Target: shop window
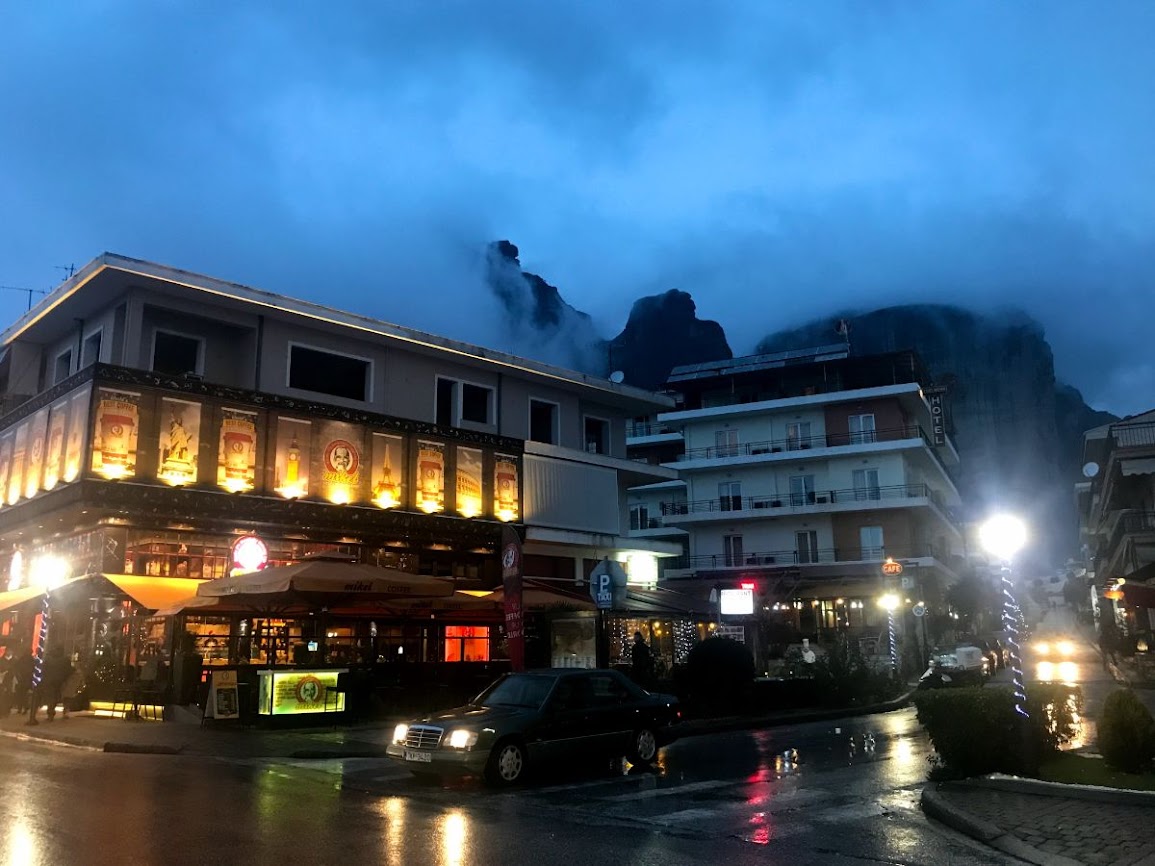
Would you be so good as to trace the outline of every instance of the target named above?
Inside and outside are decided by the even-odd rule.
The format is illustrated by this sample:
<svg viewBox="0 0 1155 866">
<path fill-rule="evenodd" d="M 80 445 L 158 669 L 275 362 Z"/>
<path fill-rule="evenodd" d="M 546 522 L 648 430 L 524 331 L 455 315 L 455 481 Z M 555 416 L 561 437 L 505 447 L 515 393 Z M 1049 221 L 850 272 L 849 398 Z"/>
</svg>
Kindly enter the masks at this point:
<svg viewBox="0 0 1155 866">
<path fill-rule="evenodd" d="M 473 662 L 490 660 L 490 628 L 486 626 L 460 626 L 446 625 L 445 630 L 444 662 Z"/>
<path fill-rule="evenodd" d="M 295 344 L 290 344 L 288 387 L 352 400 L 363 401 L 370 399 L 369 392 L 371 364 L 369 360 L 349 355 L 339 354 Z"/>
<path fill-rule="evenodd" d="M 201 339 L 180 334 L 158 330 L 154 334 L 152 365 L 151 369 L 155 372 L 173 375 L 182 375 L 188 373 L 203 374 L 202 343 Z"/>
</svg>

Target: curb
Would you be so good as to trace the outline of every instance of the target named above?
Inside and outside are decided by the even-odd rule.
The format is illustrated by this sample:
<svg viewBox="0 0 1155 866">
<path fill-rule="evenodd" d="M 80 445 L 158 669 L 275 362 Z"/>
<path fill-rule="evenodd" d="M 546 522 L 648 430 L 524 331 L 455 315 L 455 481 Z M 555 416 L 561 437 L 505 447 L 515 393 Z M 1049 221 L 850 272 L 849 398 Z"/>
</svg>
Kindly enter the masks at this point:
<svg viewBox="0 0 1155 866">
<path fill-rule="evenodd" d="M 826 710 L 818 710 L 789 715 L 754 717 L 731 717 L 712 720 L 706 719 L 683 722 L 683 728 L 677 731 L 677 738 L 682 738 L 745 730 L 751 730 L 856 717 L 902 709 L 910 703 L 916 688 L 888 702 L 859 707 L 837 708 Z"/>
<path fill-rule="evenodd" d="M 952 804 L 936 790 L 928 787 L 923 789 L 920 799 L 921 808 L 926 815 L 962 833 L 1002 852 L 1038 866 L 1083 866 L 1080 862 L 1064 856 L 1044 852 L 1026 843 L 991 823 L 978 818 Z"/>
<path fill-rule="evenodd" d="M 1155 808 L 1155 792 L 1110 788 L 1099 786 L 1062 783 L 996 774 L 989 776 L 957 782 L 956 784 L 1001 791 L 1104 803 L 1115 805 L 1128 805 Z"/>
<path fill-rule="evenodd" d="M 27 732 L 0 730 L 0 736 L 24 742 L 30 742 L 45 745 L 82 749 L 92 751 L 103 751 L 105 743 L 98 743 L 80 738 L 46 734 L 37 732 Z"/>
</svg>

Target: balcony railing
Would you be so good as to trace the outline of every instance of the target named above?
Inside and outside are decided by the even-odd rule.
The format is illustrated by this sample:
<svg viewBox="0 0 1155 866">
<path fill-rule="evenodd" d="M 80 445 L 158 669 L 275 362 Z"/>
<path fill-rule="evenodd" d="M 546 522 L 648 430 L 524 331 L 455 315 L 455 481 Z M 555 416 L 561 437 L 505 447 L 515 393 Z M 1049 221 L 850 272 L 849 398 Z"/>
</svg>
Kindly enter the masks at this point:
<svg viewBox="0 0 1155 866">
<path fill-rule="evenodd" d="M 714 499 L 661 503 L 662 515 L 675 516 L 701 513 L 804 508 L 838 503 L 861 502 L 915 498 L 927 498 L 954 519 L 941 496 L 936 490 L 925 484 L 913 484 L 812 491 L 767 495 L 738 495 Z"/>
<path fill-rule="evenodd" d="M 730 569 L 813 565 L 846 562 L 881 562 L 888 558 L 903 559 L 925 557 L 940 557 L 934 545 L 927 544 L 907 548 L 877 547 L 817 548 L 757 552 L 727 553 L 682 556 L 663 560 L 665 571 L 693 569 L 701 570 Z"/>
<path fill-rule="evenodd" d="M 1108 560 L 1114 557 L 1125 536 L 1130 535 L 1148 533 L 1155 533 L 1155 511 L 1136 511 L 1125 512 L 1119 516 L 1109 538 L 1106 550 Z"/>
<path fill-rule="evenodd" d="M 1110 430 L 1113 441 L 1114 447 L 1122 449 L 1139 448 L 1150 448 L 1155 447 L 1155 423 L 1142 423 L 1130 424 L 1125 423 L 1114 425 Z"/>
<path fill-rule="evenodd" d="M 931 441 L 922 429 L 916 425 L 854 433 L 834 433 L 804 437 L 798 437 L 689 449 L 679 457 L 679 461 L 714 459 L 802 451 L 818 448 L 834 447 L 921 438 L 929 445 Z"/>
<path fill-rule="evenodd" d="M 658 422 L 632 422 L 627 424 L 626 429 L 626 434 L 627 438 L 636 438 L 675 433 L 681 432 L 680 431 L 664 423 Z"/>
</svg>

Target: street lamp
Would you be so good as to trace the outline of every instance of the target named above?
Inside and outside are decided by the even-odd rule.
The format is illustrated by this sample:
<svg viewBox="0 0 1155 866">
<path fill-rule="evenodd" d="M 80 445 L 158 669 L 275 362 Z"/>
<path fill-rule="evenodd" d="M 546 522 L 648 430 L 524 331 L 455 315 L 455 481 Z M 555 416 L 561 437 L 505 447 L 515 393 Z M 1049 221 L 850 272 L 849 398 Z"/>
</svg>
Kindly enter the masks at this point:
<svg viewBox="0 0 1155 866">
<path fill-rule="evenodd" d="M 1003 596 L 1003 623 L 1008 635 L 1017 712 L 1025 718 L 1029 715 L 1023 706 L 1026 699 L 1018 634 L 1018 605 L 1014 596 L 1011 578 L 1011 561 L 1027 542 L 1027 532 L 1024 522 L 1011 515 L 1001 514 L 990 517 L 979 529 L 980 544 L 991 554 L 999 559 Z"/>
<path fill-rule="evenodd" d="M 892 672 L 897 672 L 898 666 L 894 620 L 894 611 L 900 603 L 899 597 L 891 592 L 878 599 L 878 604 L 887 611 L 889 652 L 891 662 Z"/>
<path fill-rule="evenodd" d="M 29 571 L 29 585 L 43 590 L 42 606 L 36 643 L 36 651 L 31 685 L 38 687 L 42 681 L 46 642 L 48 637 L 50 610 L 50 593 L 67 582 L 70 572 L 70 564 L 65 560 L 57 556 L 43 555 L 32 561 Z"/>
</svg>

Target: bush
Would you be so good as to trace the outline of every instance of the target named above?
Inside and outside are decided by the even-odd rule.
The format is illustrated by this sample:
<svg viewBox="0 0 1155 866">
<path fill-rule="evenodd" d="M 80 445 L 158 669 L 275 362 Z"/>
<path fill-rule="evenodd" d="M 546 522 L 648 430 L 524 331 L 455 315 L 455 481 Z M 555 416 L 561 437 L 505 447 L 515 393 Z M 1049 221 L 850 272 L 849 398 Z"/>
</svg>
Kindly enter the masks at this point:
<svg viewBox="0 0 1155 866">
<path fill-rule="evenodd" d="M 680 692 L 688 703 L 708 706 L 713 709 L 733 709 L 741 706 L 748 694 L 755 675 L 755 667 L 753 657 L 745 645 L 729 638 L 712 637 L 695 645 L 689 652 L 684 666 L 681 671 Z"/>
<path fill-rule="evenodd" d="M 817 682 L 824 703 L 833 706 L 845 707 L 869 704 L 885 700 L 898 695 L 901 686 L 891 673 L 889 667 L 882 670 L 873 669 L 863 655 L 857 642 L 840 639 L 830 646 L 827 653 L 814 663 L 814 678 Z"/>
<path fill-rule="evenodd" d="M 1082 706 L 1082 693 L 1079 688 L 1060 684 L 1032 684 L 1026 708 L 1030 718 L 1025 719 L 1016 712 L 1014 694 L 1009 689 L 979 687 L 931 690 L 917 693 L 914 698 L 919 721 L 926 729 L 935 748 L 937 765 L 931 775 L 941 777 L 964 777 L 997 772 L 1021 775 L 1035 775 L 1041 762 L 1053 755 L 1062 744 L 1070 741 L 1076 733 L 1076 716 Z"/>
<path fill-rule="evenodd" d="M 1133 691 L 1127 689 L 1113 691 L 1106 699 L 1098 731 L 1098 744 L 1100 753 L 1109 765 L 1127 772 L 1140 772 L 1149 768 L 1155 756 L 1155 720 Z"/>
</svg>

